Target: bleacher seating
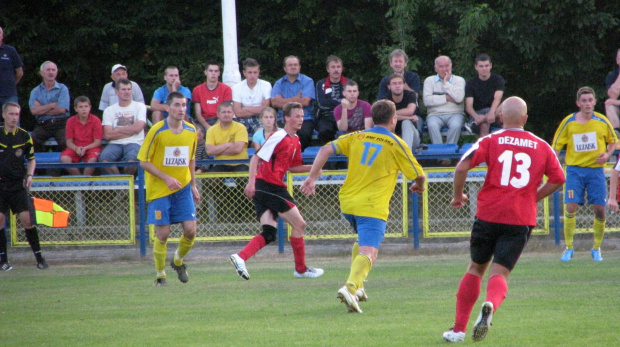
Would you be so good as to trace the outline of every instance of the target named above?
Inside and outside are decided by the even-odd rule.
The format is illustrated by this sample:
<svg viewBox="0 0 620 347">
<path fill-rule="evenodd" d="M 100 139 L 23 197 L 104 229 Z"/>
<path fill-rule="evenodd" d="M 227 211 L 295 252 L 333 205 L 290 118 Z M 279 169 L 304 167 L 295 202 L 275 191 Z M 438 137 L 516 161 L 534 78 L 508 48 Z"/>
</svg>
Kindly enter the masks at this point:
<svg viewBox="0 0 620 347">
<path fill-rule="evenodd" d="M 62 152 L 38 152 L 36 153 L 35 154 L 35 161 L 38 163 L 60 163 L 61 153 Z"/>
<path fill-rule="evenodd" d="M 422 150 L 422 154 L 428 156 L 441 156 L 446 155 L 451 156 L 457 153 L 460 147 L 456 144 L 427 144 Z"/>
</svg>

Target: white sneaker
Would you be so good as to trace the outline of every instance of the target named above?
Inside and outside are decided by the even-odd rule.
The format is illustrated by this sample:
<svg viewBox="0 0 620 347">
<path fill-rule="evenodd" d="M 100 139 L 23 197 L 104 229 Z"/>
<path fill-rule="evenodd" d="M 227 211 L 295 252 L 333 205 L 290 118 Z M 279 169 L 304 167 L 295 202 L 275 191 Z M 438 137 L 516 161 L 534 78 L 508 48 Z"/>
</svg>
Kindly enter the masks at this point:
<svg viewBox="0 0 620 347">
<path fill-rule="evenodd" d="M 250 277 L 245 265 L 245 261 L 237 254 L 234 254 L 230 256 L 231 263 L 235 266 L 237 273 L 241 278 L 245 280 L 249 280 L 251 278 Z"/>
<path fill-rule="evenodd" d="M 493 311 L 493 304 L 487 301 L 482 304 L 481 311 L 474 325 L 473 329 L 473 333 L 472 337 L 475 342 L 480 341 L 486 337 L 489 328 L 492 323 Z"/>
<path fill-rule="evenodd" d="M 464 342 L 465 334 L 464 332 L 454 332 L 452 328 L 450 330 L 443 333 L 443 337 L 444 341 L 451 342 Z"/>
<path fill-rule="evenodd" d="M 340 300 L 346 304 L 349 313 L 362 313 L 362 311 L 358 303 L 358 298 L 356 295 L 352 295 L 348 290 L 346 286 L 342 286 L 338 291 L 338 295 L 337 296 Z"/>
<path fill-rule="evenodd" d="M 316 278 L 321 276 L 325 273 L 323 269 L 308 267 L 304 273 L 300 273 L 295 270 L 294 273 L 294 277 L 299 278 Z"/>
<path fill-rule="evenodd" d="M 366 302 L 368 298 L 368 297 L 364 289 L 365 288 L 360 288 L 356 290 L 356 296 L 358 297 L 358 301 L 361 302 Z"/>
</svg>

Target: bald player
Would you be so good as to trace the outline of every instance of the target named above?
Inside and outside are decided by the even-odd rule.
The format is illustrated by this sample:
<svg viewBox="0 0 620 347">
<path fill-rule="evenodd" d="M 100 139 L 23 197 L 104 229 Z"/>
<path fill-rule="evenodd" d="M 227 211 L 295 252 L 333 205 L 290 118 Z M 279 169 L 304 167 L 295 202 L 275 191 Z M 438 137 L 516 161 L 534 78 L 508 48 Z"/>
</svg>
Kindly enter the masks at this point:
<svg viewBox="0 0 620 347">
<path fill-rule="evenodd" d="M 528 117 L 526 103 L 519 97 L 510 97 L 501 105 L 500 118 L 503 122 L 504 129 L 479 139 L 463 156 L 455 169 L 453 188 L 452 208 L 462 208 L 469 199 L 463 192 L 468 170 L 483 163 L 487 163 L 488 169 L 485 181 L 478 195 L 476 214 L 470 240 L 470 250 L 471 260 L 467 271 L 461 281 L 457 293 L 455 323 L 453 328 L 443 333 L 443 340 L 450 342 L 463 342 L 471 311 L 479 296 L 482 278 L 490 264 L 491 265 L 485 301 L 473 329 L 473 341 L 480 341 L 486 336 L 494 313 L 505 298 L 508 289 L 507 280 L 522 252 L 536 224 L 537 202 L 559 189 L 565 181 L 564 173 L 553 149 L 543 140 L 523 129 Z M 548 180 L 541 186 L 543 176 L 547 176 Z"/>
</svg>

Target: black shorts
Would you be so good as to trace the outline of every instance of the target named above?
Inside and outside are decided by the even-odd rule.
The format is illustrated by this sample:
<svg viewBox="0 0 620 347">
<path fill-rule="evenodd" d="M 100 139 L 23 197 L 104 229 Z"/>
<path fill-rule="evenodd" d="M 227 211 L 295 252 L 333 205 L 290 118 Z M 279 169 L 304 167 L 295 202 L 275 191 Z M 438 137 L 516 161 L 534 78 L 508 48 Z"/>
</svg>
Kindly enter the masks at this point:
<svg viewBox="0 0 620 347">
<path fill-rule="evenodd" d="M 259 179 L 257 179 L 255 185 L 256 190 L 252 201 L 255 203 L 255 210 L 259 221 L 261 217 L 268 209 L 272 212 L 275 220 L 277 219 L 278 213 L 286 212 L 298 205 L 293 199 L 285 187 L 272 184 Z"/>
<path fill-rule="evenodd" d="M 472 230 L 470 242 L 470 251 L 472 261 L 479 264 L 485 264 L 493 258 L 493 262 L 503 266 L 512 271 L 518 260 L 531 234 L 532 226 L 523 226 L 493 223 L 484 221 L 476 218 Z"/>
<path fill-rule="evenodd" d="M 13 213 L 18 214 L 24 211 L 29 211 L 30 201 L 30 197 L 26 190 L 22 185 L 21 181 L 8 185 L 6 184 L 0 185 L 0 212 L 4 213 L 8 213 L 9 208 Z"/>
</svg>

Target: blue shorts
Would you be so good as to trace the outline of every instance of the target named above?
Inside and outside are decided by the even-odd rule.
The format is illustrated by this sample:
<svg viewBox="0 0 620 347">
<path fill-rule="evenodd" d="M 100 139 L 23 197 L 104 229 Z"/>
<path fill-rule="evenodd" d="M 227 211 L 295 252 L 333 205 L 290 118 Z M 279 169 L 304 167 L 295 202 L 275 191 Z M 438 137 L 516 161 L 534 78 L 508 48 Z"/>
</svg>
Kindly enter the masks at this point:
<svg viewBox="0 0 620 347">
<path fill-rule="evenodd" d="M 184 188 L 170 195 L 153 200 L 148 204 L 147 221 L 148 224 L 159 225 L 169 225 L 186 221 L 191 221 L 196 220 L 196 211 L 190 184 L 187 184 Z"/>
<path fill-rule="evenodd" d="M 573 166 L 566 166 L 566 179 L 564 199 L 564 203 L 577 203 L 582 206 L 585 202 L 585 194 L 589 204 L 596 205 L 606 205 L 607 185 L 603 168 L 592 168 Z"/>
<path fill-rule="evenodd" d="M 386 221 L 376 218 L 359 216 L 343 213 L 343 215 L 353 228 L 358 235 L 358 242 L 359 246 L 371 246 L 378 249 L 380 246 L 385 234 L 386 226 Z"/>
<path fill-rule="evenodd" d="M 137 161 L 137 156 L 141 146 L 135 143 L 125 144 L 112 144 L 114 143 L 106 145 L 99 157 L 99 161 L 102 162 L 104 161 L 111 162 L 129 161 L 130 160 Z"/>
</svg>

